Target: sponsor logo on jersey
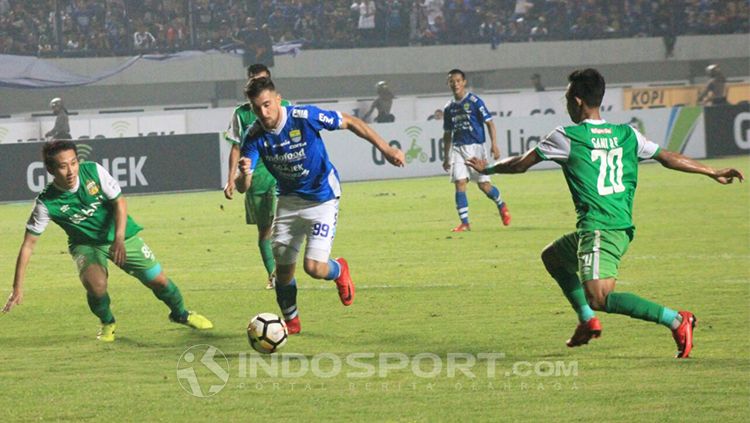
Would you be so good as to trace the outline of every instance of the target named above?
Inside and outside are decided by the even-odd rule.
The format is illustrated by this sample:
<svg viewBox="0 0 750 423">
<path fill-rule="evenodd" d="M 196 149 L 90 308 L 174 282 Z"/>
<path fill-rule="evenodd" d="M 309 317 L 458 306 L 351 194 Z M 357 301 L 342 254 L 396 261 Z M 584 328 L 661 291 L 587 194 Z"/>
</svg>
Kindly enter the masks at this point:
<svg viewBox="0 0 750 423">
<path fill-rule="evenodd" d="M 94 214 L 102 203 L 99 201 L 95 201 L 90 204 L 88 209 L 83 209 L 79 212 L 70 217 L 70 221 L 74 224 L 78 224 L 82 222 L 90 217 L 94 215 Z"/>
<path fill-rule="evenodd" d="M 300 150 L 293 152 L 288 152 L 281 154 L 275 154 L 262 157 L 265 160 L 273 163 L 292 162 L 302 160 L 306 158 L 305 150 Z"/>
<path fill-rule="evenodd" d="M 289 135 L 290 135 L 292 141 L 295 143 L 299 142 L 301 139 L 301 131 L 298 129 L 293 129 L 295 130 L 290 131 Z"/>
<path fill-rule="evenodd" d="M 307 119 L 308 117 L 308 110 L 302 109 L 293 109 L 292 112 L 292 117 L 294 118 L 298 118 Z"/>
<path fill-rule="evenodd" d="M 591 133 L 596 134 L 611 134 L 612 132 L 613 131 L 609 128 L 591 128 Z"/>
<path fill-rule="evenodd" d="M 68 204 L 64 204 L 66 205 L 61 206 L 60 211 L 64 213 L 67 213 L 69 211 L 70 207 Z"/>
<path fill-rule="evenodd" d="M 323 123 L 326 123 L 333 126 L 334 120 L 332 117 L 329 117 L 322 113 L 319 113 L 318 120 Z"/>
<path fill-rule="evenodd" d="M 85 183 L 88 194 L 93 196 L 94 195 L 98 194 L 99 190 L 98 185 L 93 181 L 90 180 Z"/>
</svg>

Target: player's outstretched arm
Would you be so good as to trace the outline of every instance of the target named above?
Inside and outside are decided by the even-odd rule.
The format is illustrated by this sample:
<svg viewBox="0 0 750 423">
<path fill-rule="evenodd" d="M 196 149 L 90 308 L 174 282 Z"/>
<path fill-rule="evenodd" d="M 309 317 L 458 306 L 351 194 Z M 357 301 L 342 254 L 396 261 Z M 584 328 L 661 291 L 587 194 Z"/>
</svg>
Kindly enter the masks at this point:
<svg viewBox="0 0 750 423">
<path fill-rule="evenodd" d="M 32 255 L 38 236 L 28 232 L 26 232 L 21 246 L 17 258 L 12 291 L 5 304 L 2 310 L 3 313 L 7 313 L 15 306 L 22 303 L 23 299 L 23 286 L 25 278 L 26 269 Z"/>
<path fill-rule="evenodd" d="M 362 120 L 346 113 L 342 113 L 343 120 L 341 128 L 349 130 L 374 145 L 378 150 L 382 152 L 386 160 L 391 164 L 398 167 L 403 167 L 405 162 L 405 158 L 404 154 L 401 150 L 391 147 L 381 136 Z"/>
<path fill-rule="evenodd" d="M 238 163 L 239 167 L 239 175 L 235 178 L 235 183 L 237 191 L 241 193 L 244 193 L 250 188 L 252 180 L 252 159 L 245 157 L 240 158 Z"/>
<path fill-rule="evenodd" d="M 736 177 L 740 182 L 744 181 L 744 175 L 738 170 L 733 168 L 715 169 L 681 154 L 661 149 L 654 159 L 660 163 L 665 167 L 671 169 L 689 173 L 696 173 L 708 176 L 722 184 L 731 184 Z"/>
<path fill-rule="evenodd" d="M 487 175 L 498 173 L 525 173 L 529 168 L 542 161 L 535 149 L 531 149 L 521 156 L 515 156 L 509 157 L 500 161 L 493 166 L 489 166 L 486 160 L 474 157 L 467 160 L 466 164 L 481 173 Z"/>
</svg>

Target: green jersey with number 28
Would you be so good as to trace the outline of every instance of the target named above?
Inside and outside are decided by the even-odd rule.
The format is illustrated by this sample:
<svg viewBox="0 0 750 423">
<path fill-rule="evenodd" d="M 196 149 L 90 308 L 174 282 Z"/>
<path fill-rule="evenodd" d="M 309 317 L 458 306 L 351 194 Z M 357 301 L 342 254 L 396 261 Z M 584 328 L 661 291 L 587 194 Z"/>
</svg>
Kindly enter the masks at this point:
<svg viewBox="0 0 750 423">
<path fill-rule="evenodd" d="M 653 158 L 661 148 L 627 124 L 612 124 L 602 120 L 585 120 L 577 125 L 555 128 L 536 148 L 537 153 L 543 160 L 553 160 L 561 165 L 576 209 L 578 230 L 605 230 L 633 228 L 632 215 L 633 202 L 638 178 L 638 161 Z"/>
</svg>

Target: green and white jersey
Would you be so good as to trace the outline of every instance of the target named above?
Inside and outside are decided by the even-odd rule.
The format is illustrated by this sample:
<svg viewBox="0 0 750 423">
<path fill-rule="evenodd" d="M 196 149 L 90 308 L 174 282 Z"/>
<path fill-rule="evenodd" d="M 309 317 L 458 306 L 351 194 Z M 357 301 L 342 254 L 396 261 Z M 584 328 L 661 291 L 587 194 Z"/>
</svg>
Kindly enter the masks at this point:
<svg viewBox="0 0 750 423">
<path fill-rule="evenodd" d="M 250 103 L 245 103 L 236 107 L 234 111 L 228 128 L 225 134 L 225 140 L 233 144 L 241 145 L 242 136 L 250 126 L 254 123 L 257 118 L 252 109 Z M 276 180 L 266 168 L 261 159 L 256 165 L 253 173 L 251 186 L 249 192 L 251 194 L 263 194 L 276 187 Z M 282 99 L 281 106 L 288 106 L 292 103 Z"/>
<path fill-rule="evenodd" d="M 561 165 L 576 209 L 578 230 L 605 230 L 633 228 L 632 209 L 638 176 L 638 161 L 653 158 L 659 151 L 660 147 L 626 124 L 610 124 L 603 120 L 585 120 L 578 125 L 555 128 L 536 148 L 537 153 L 543 160 L 553 160 Z"/>
<path fill-rule="evenodd" d="M 51 220 L 58 225 L 67 233 L 69 245 L 82 244 L 93 245 L 106 244 L 114 241 L 114 210 L 111 202 L 121 196 L 121 190 L 116 180 L 101 166 L 94 162 L 82 162 L 79 167 L 78 184 L 70 190 L 62 190 L 50 182 L 37 196 L 33 210 L 26 225 L 26 231 L 38 236 L 42 234 Z M 125 233 L 126 240 L 138 233 L 142 228 L 128 216 Z"/>
</svg>

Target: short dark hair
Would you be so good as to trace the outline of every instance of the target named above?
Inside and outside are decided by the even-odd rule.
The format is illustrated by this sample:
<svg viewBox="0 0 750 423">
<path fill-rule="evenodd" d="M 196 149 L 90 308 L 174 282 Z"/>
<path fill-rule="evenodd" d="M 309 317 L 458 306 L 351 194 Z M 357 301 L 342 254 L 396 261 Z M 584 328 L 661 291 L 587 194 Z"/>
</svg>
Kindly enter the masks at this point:
<svg viewBox="0 0 750 423">
<path fill-rule="evenodd" d="M 586 105 L 590 107 L 600 107 L 605 91 L 605 81 L 603 76 L 595 69 L 591 68 L 573 71 L 568 77 L 570 84 L 569 94 L 575 97 L 581 98 Z"/>
<path fill-rule="evenodd" d="M 261 63 L 257 63 L 251 65 L 247 67 L 247 76 L 248 78 L 252 78 L 254 76 L 264 72 L 268 73 L 269 79 L 271 75 L 271 72 L 267 66 Z"/>
<path fill-rule="evenodd" d="M 42 150 L 42 154 L 45 166 L 49 169 L 53 168 L 55 164 L 54 157 L 62 151 L 73 150 L 78 156 L 76 144 L 71 141 L 67 140 L 56 140 L 48 142 L 44 143 Z"/>
<path fill-rule="evenodd" d="M 245 94 L 248 99 L 252 99 L 258 97 L 262 92 L 267 90 L 274 91 L 276 90 L 273 81 L 269 78 L 262 77 L 248 81 L 245 86 Z"/>
<path fill-rule="evenodd" d="M 447 73 L 450 75 L 454 75 L 456 74 L 461 75 L 462 79 L 466 79 L 465 73 L 461 70 L 456 68 L 451 70 Z"/>
</svg>

